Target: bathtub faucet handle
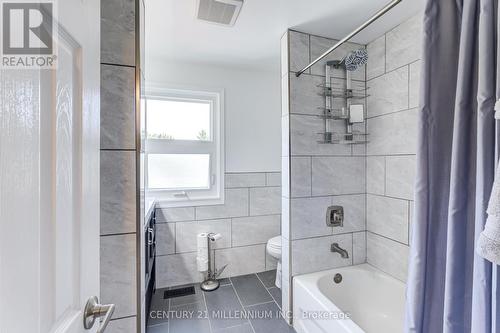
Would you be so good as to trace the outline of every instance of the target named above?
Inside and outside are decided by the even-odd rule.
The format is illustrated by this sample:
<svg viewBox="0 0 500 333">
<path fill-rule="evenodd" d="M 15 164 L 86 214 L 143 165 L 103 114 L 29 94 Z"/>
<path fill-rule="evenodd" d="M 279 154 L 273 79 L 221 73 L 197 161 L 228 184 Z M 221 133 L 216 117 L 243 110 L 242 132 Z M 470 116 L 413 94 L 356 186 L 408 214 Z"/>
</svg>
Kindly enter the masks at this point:
<svg viewBox="0 0 500 333">
<path fill-rule="evenodd" d="M 344 249 L 340 247 L 338 243 L 332 243 L 331 246 L 331 252 L 338 253 L 340 254 L 342 258 L 347 259 L 345 258 L 349 258 L 348 252 Z"/>
</svg>

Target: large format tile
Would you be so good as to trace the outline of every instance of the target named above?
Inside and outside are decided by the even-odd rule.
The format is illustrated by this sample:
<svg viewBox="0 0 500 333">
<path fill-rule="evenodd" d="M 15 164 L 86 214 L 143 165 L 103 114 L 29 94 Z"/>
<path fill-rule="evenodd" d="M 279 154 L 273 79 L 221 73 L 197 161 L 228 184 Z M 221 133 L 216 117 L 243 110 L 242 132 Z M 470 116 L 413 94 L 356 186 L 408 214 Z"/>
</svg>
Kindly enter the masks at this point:
<svg viewBox="0 0 500 333">
<path fill-rule="evenodd" d="M 367 45 L 368 59 L 366 70 L 367 80 L 368 80 L 381 75 L 385 73 L 385 34 L 371 42 Z"/>
<path fill-rule="evenodd" d="M 196 282 L 201 282 L 204 276 L 197 270 L 196 259 L 196 252 L 189 253 L 175 254 L 163 256 L 156 256 L 156 287 L 161 288 L 181 285 L 186 283 L 187 281 Z"/>
<path fill-rule="evenodd" d="M 136 184 L 135 161 L 135 152 L 131 151 L 101 151 L 101 158 L 100 167 L 101 171 L 100 184 L 100 229 L 101 235 L 132 232 L 136 232 Z"/>
<path fill-rule="evenodd" d="M 415 108 L 419 106 L 420 90 L 420 78 L 421 62 L 420 61 L 410 64 L 409 75 L 409 108 Z"/>
<path fill-rule="evenodd" d="M 266 186 L 281 186 L 281 172 L 269 172 L 267 173 L 266 174 Z"/>
<path fill-rule="evenodd" d="M 250 188 L 249 192 L 250 214 L 252 216 L 256 215 L 260 215 L 281 214 L 281 187 L 263 187 L 261 188 Z"/>
<path fill-rule="evenodd" d="M 280 235 L 281 215 L 277 215 L 255 216 L 239 218 L 232 218 L 232 246 L 242 246 L 267 243 L 270 238 Z"/>
<path fill-rule="evenodd" d="M 276 274 L 277 273 L 275 269 L 271 270 L 268 270 L 264 272 L 258 273 L 257 274 L 257 275 L 262 282 L 266 288 L 270 288 L 275 286 L 275 282 Z"/>
<path fill-rule="evenodd" d="M 137 326 L 136 322 L 137 318 L 134 316 L 132 317 L 122 318 L 110 321 L 106 330 L 107 333 L 135 333 L 137 330 Z"/>
<path fill-rule="evenodd" d="M 296 156 L 297 155 L 351 155 L 351 148 L 349 145 L 333 144 L 322 144 L 317 141 L 321 141 L 322 136 L 317 133 L 324 132 L 324 120 L 318 117 L 301 115 L 290 115 L 290 134 L 291 154 Z M 332 130 L 341 133 L 345 132 L 345 121 L 334 121 L 332 125 Z"/>
<path fill-rule="evenodd" d="M 136 123 L 135 118 L 135 72 L 134 68 L 119 66 L 101 65 L 101 92 L 100 133 L 100 145 L 101 149 L 135 149 L 135 127 Z"/>
<path fill-rule="evenodd" d="M 160 223 L 156 225 L 156 255 L 164 255 L 171 254 L 175 253 L 175 241 L 176 237 L 175 233 L 176 223 Z"/>
<path fill-rule="evenodd" d="M 298 197 L 311 196 L 311 157 L 291 157 L 291 179 L 290 192 L 292 197 Z"/>
<path fill-rule="evenodd" d="M 365 192 L 365 157 L 313 157 L 312 162 L 312 194 L 316 196 L 323 195 L 356 194 Z"/>
<path fill-rule="evenodd" d="M 366 179 L 367 193 L 383 195 L 385 194 L 385 156 L 367 156 L 367 171 Z"/>
<path fill-rule="evenodd" d="M 137 315 L 136 300 L 136 234 L 128 234 L 123 235 L 101 236 L 100 241 L 100 265 L 101 269 L 100 274 L 100 281 L 101 291 L 100 300 L 105 304 L 111 303 L 116 304 L 116 309 L 113 318 Z"/>
<path fill-rule="evenodd" d="M 261 186 L 266 186 L 266 173 L 225 173 L 225 187 L 228 188 L 254 187 Z"/>
<path fill-rule="evenodd" d="M 413 200 L 414 198 L 415 175 L 416 169 L 416 158 L 413 154 L 409 156 L 386 156 L 386 193 L 388 196 Z"/>
<path fill-rule="evenodd" d="M 250 323 L 244 323 L 246 324 L 230 327 L 221 329 L 214 332 L 215 333 L 254 333 L 254 332 Z"/>
<path fill-rule="evenodd" d="M 333 227 L 333 233 L 335 234 L 360 231 L 365 230 L 365 194 L 361 194 L 357 195 L 348 195 L 332 196 L 332 205 L 337 206 L 342 206 L 344 209 L 344 222 L 343 227 Z"/>
<path fill-rule="evenodd" d="M 408 71 L 408 67 L 404 67 L 373 79 L 367 82 L 367 86 L 369 93 L 367 99 L 368 117 L 372 117 L 394 112 L 404 110 L 409 108 L 408 101 L 409 96 Z"/>
<path fill-rule="evenodd" d="M 210 323 L 208 319 L 203 315 L 207 309 L 204 303 L 193 303 L 171 308 L 171 319 L 169 324 L 169 328 L 170 332 L 175 333 L 210 333 Z"/>
<path fill-rule="evenodd" d="M 278 307 L 275 302 L 267 303 L 246 307 L 246 311 L 249 311 L 251 313 L 265 313 L 270 315 L 265 317 L 254 316 L 256 317 L 250 320 L 255 332 L 256 333 L 295 333 L 294 329 L 288 325 L 281 315 Z"/>
<path fill-rule="evenodd" d="M 195 207 L 179 207 L 177 208 L 156 208 L 155 213 L 157 223 L 168 222 L 191 221 L 195 219 Z"/>
<path fill-rule="evenodd" d="M 259 304 L 272 301 L 272 297 L 256 275 L 257 274 L 251 274 L 247 275 L 239 276 L 235 277 L 231 277 L 231 281 L 242 304 L 244 306 Z"/>
<path fill-rule="evenodd" d="M 248 189 L 245 188 L 241 189 L 225 189 L 225 200 L 224 204 L 220 205 L 204 206 L 196 207 L 196 219 L 200 220 L 209 219 L 227 218 L 232 217 L 237 217 L 248 216 L 248 206 L 249 202 L 248 193 Z"/>
<path fill-rule="evenodd" d="M 222 286 L 213 292 L 205 293 L 205 297 L 212 331 L 216 331 L 223 328 L 241 325 L 247 322 L 247 319 L 235 318 L 224 318 L 224 312 L 227 314 L 231 313 L 235 314 L 235 313 L 243 311 L 243 309 L 232 285 L 228 285 L 226 286 Z M 215 317 L 217 313 L 219 313 L 219 317 Z"/>
<path fill-rule="evenodd" d="M 311 73 L 318 75 L 325 75 L 325 66 L 327 61 L 336 60 L 341 60 L 352 51 L 364 48 L 363 45 L 347 42 L 342 45 L 320 61 L 311 68 Z M 328 49 L 336 44 L 337 40 L 334 40 L 317 36 L 311 36 L 311 60 L 316 59 Z M 352 73 L 352 79 L 365 81 L 365 66 L 363 65 Z M 335 69 L 331 71 L 331 76 L 342 78 L 345 78 L 345 70 L 341 69 L 337 70 Z"/>
<path fill-rule="evenodd" d="M 135 0 L 106 0 L 101 2 L 101 62 L 132 66 L 135 66 Z"/>
<path fill-rule="evenodd" d="M 405 282 L 407 278 L 408 260 L 408 256 L 409 250 L 408 246 L 404 245 L 381 236 L 376 235 L 368 231 L 367 236 L 367 262 L 385 272 Z"/>
<path fill-rule="evenodd" d="M 227 264 L 228 265 L 222 275 L 222 277 L 234 276 L 247 274 L 264 271 L 265 269 L 265 244 L 256 245 L 215 250 L 215 259 L 218 268 L 222 267 Z"/>
<path fill-rule="evenodd" d="M 309 35 L 307 34 L 291 30 L 289 30 L 288 35 L 288 40 L 289 48 L 288 52 L 289 56 L 288 63 L 289 61 L 289 70 L 293 72 L 297 72 L 309 64 Z M 306 73 L 310 72 L 308 70 Z"/>
<path fill-rule="evenodd" d="M 326 213 L 327 209 L 332 203 L 332 199 L 329 197 L 315 197 L 313 198 L 305 198 L 291 199 L 291 219 L 290 224 L 292 233 L 291 235 L 292 239 L 298 239 L 317 236 L 332 235 L 332 228 L 326 225 Z"/>
<path fill-rule="evenodd" d="M 221 219 L 217 220 L 207 220 L 201 221 L 179 222 L 176 223 L 176 253 L 193 252 L 197 250 L 197 235 L 201 233 L 220 233 L 222 237 L 214 243 L 212 243 L 212 248 L 226 248 L 231 247 L 231 219 Z"/>
<path fill-rule="evenodd" d="M 386 34 L 386 67 L 387 71 L 403 66 L 421 58 L 421 48 L 422 40 L 421 36 L 422 32 L 422 14 L 417 14 L 410 19 L 404 22 Z"/>
<path fill-rule="evenodd" d="M 373 195 L 367 195 L 367 229 L 370 231 L 378 234 L 398 241 L 402 243 L 408 243 L 408 201 Z"/>
<path fill-rule="evenodd" d="M 334 268 L 351 265 L 352 263 L 352 234 L 342 234 L 340 235 L 312 238 L 292 241 L 292 275 L 296 275 L 314 272 Z M 332 243 L 338 243 L 340 247 L 348 251 L 349 255 L 349 258 L 341 258 L 340 254 L 331 252 L 330 248 Z"/>
<path fill-rule="evenodd" d="M 354 265 L 361 264 L 366 262 L 366 232 L 362 231 L 364 232 L 361 232 L 353 233 L 353 263 Z"/>
<path fill-rule="evenodd" d="M 324 90 L 321 86 L 325 84 L 325 76 L 316 76 L 304 74 L 298 77 L 293 73 L 289 73 L 290 105 L 290 113 L 295 114 L 319 115 L 323 112 L 319 107 L 325 107 L 325 99 L 322 95 Z"/>
<path fill-rule="evenodd" d="M 270 293 L 274 300 L 281 309 L 282 306 L 282 293 L 280 289 L 276 287 L 273 287 L 268 289 L 269 293 Z"/>
<path fill-rule="evenodd" d="M 372 119 L 368 119 L 367 126 L 368 132 L 370 133 L 369 142 L 367 145 L 367 155 L 383 155 L 406 154 L 416 154 L 417 130 L 417 109 L 412 110 L 404 111 L 378 117 Z"/>
</svg>

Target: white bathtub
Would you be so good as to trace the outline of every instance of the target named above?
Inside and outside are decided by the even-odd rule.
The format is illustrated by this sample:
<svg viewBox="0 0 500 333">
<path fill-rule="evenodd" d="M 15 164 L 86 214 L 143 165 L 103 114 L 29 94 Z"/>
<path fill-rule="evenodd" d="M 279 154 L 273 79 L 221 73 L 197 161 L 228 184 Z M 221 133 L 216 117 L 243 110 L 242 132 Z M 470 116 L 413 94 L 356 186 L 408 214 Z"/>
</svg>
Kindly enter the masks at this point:
<svg viewBox="0 0 500 333">
<path fill-rule="evenodd" d="M 399 333 L 403 331 L 405 291 L 405 285 L 400 281 L 382 272 L 367 264 L 353 266 L 297 276 L 293 280 L 293 325 L 297 333 L 357 333 L 365 332 L 369 333 L 392 332 Z M 334 283 L 334 276 L 338 273 L 342 274 L 342 283 Z"/>
</svg>

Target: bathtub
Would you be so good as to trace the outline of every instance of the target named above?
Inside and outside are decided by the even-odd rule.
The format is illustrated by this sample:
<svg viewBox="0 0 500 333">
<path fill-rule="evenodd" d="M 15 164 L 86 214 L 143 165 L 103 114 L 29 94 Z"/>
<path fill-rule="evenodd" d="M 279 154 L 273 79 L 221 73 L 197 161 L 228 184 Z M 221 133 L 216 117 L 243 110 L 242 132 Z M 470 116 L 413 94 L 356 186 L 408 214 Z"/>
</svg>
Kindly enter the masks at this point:
<svg viewBox="0 0 500 333">
<path fill-rule="evenodd" d="M 347 267 L 297 276 L 293 280 L 293 325 L 297 333 L 359 333 L 363 332 L 372 333 L 378 333 L 403 332 L 405 289 L 405 284 L 367 264 Z M 339 284 L 334 282 L 334 276 L 338 273 L 342 275 L 342 280 Z"/>
</svg>

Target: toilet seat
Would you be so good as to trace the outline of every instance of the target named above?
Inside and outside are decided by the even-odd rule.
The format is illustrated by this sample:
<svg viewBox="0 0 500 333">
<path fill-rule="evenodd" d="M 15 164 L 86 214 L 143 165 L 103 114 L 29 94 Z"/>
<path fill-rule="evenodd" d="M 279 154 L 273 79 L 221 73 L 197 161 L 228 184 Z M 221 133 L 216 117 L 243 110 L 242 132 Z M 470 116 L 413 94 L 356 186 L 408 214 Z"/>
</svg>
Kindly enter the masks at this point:
<svg viewBox="0 0 500 333">
<path fill-rule="evenodd" d="M 277 236 L 268 240 L 268 246 L 274 249 L 280 250 L 282 246 L 281 243 L 281 236 Z"/>
</svg>

